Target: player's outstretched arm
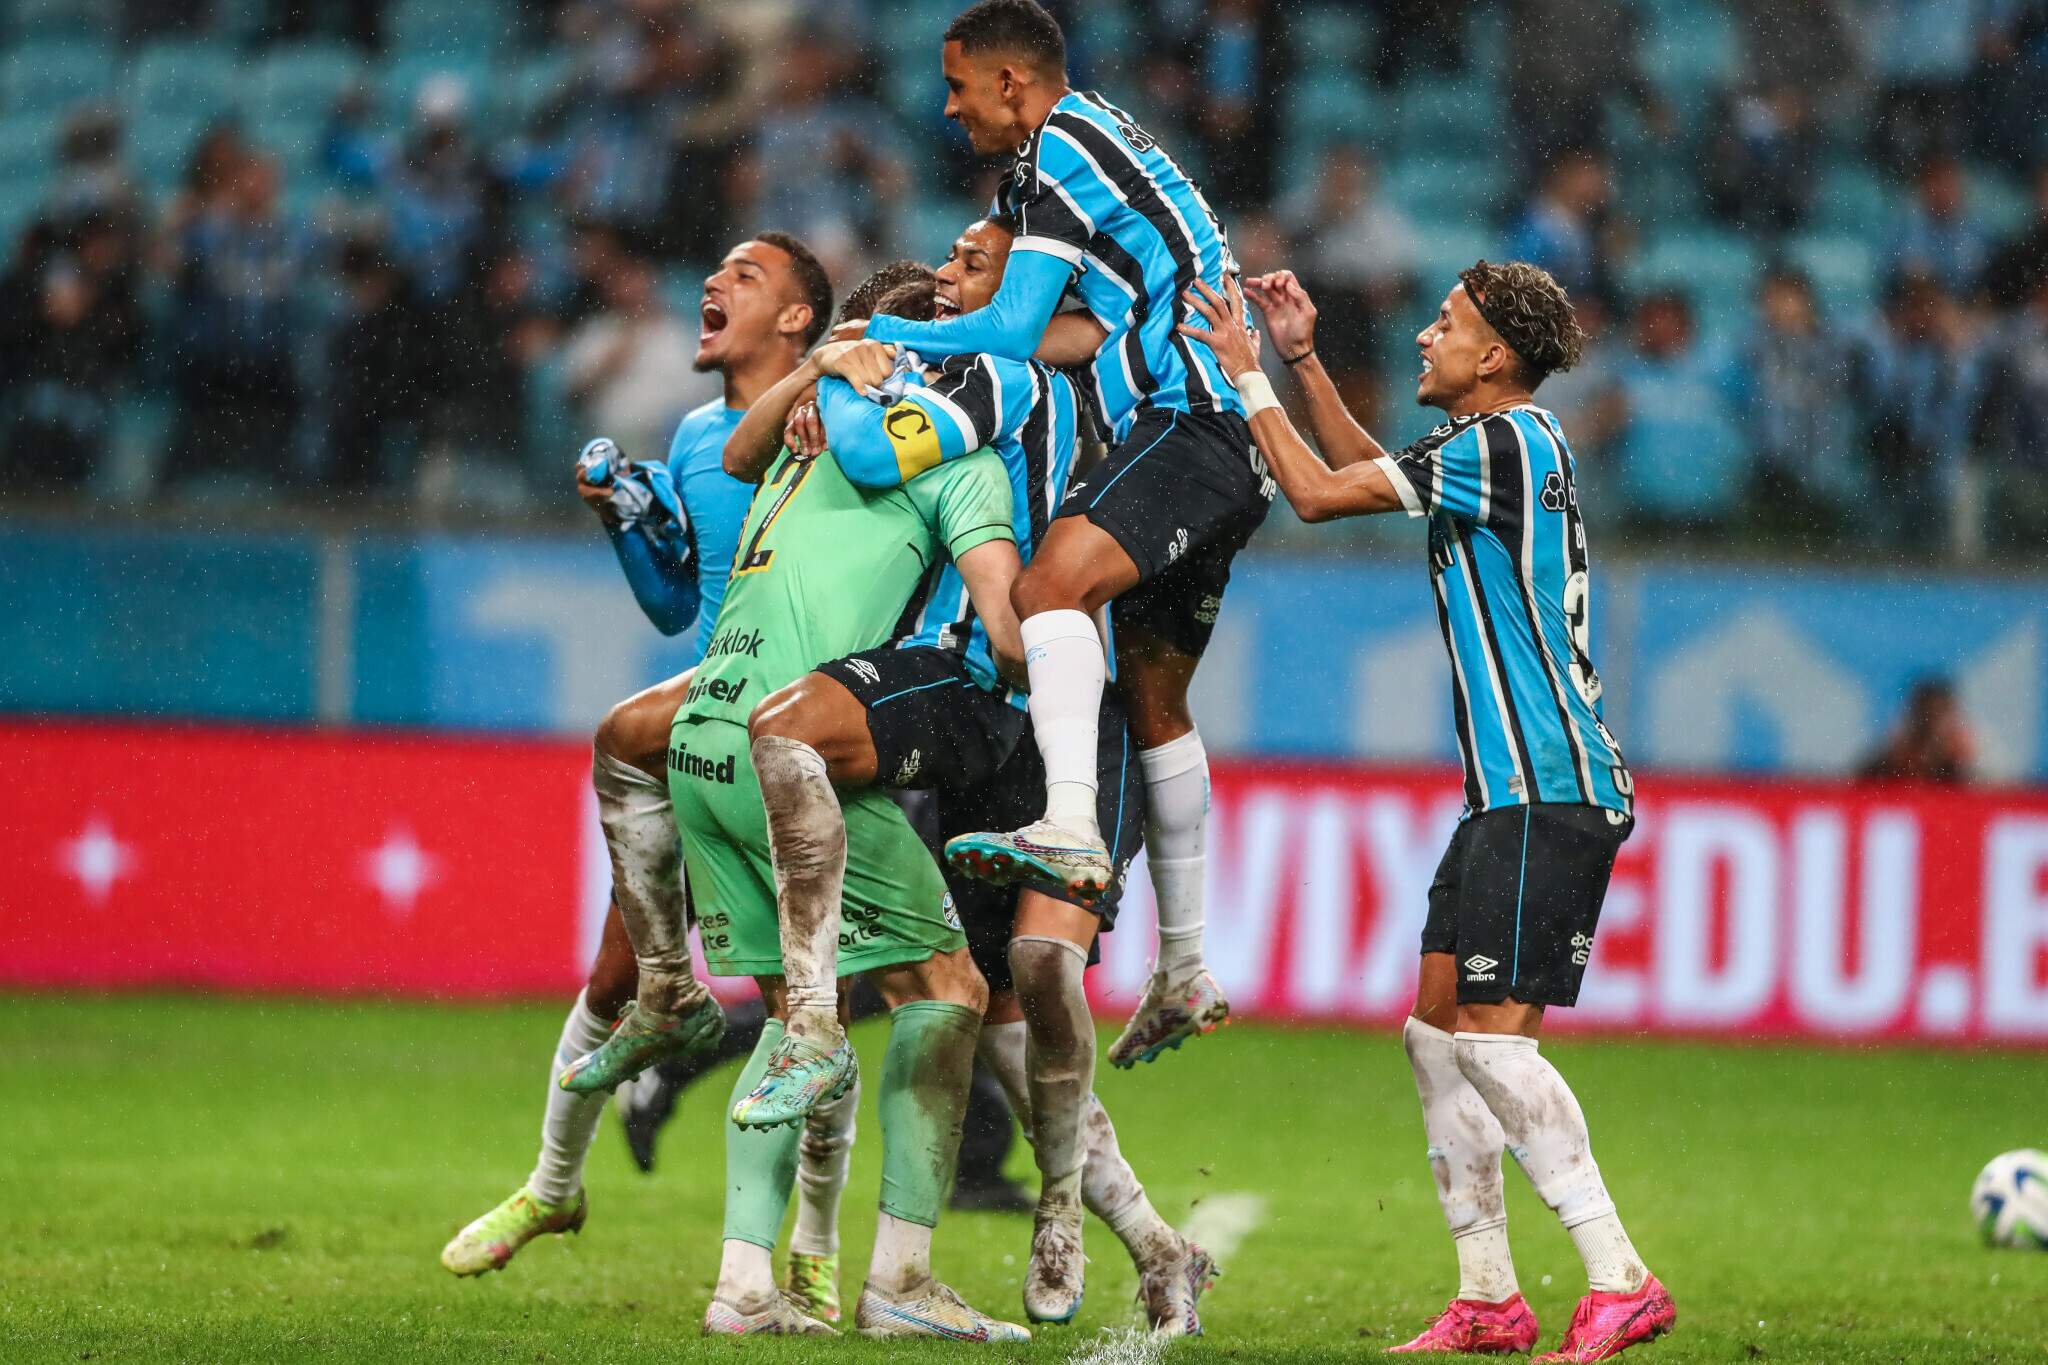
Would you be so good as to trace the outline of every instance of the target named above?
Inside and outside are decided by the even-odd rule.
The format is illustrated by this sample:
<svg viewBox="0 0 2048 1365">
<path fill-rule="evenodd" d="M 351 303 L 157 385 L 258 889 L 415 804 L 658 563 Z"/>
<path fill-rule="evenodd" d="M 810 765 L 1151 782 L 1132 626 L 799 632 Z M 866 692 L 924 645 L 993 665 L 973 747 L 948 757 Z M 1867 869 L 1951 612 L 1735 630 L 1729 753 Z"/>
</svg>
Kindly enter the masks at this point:
<svg viewBox="0 0 2048 1365">
<path fill-rule="evenodd" d="M 1339 469 L 1389 454 L 1353 417 L 1314 351 L 1314 329 L 1318 314 L 1312 300 L 1292 271 L 1284 270 L 1246 280 L 1243 287 L 1265 318 L 1268 337 L 1303 389 L 1317 442 L 1330 466 Z"/>
<path fill-rule="evenodd" d="M 1234 280 L 1226 280 L 1227 298 L 1198 280 L 1183 299 L 1210 324 L 1206 330 L 1184 322 L 1177 330 L 1209 345 L 1243 398 L 1253 437 L 1294 511 L 1305 523 L 1394 510 L 1403 506 L 1397 489 L 1376 464 L 1360 462 L 1333 470 L 1307 446 L 1272 393 L 1270 383 L 1259 368 L 1251 337 L 1242 323 L 1243 300 Z"/>
<path fill-rule="evenodd" d="M 726 442 L 723 453 L 723 466 L 731 477 L 758 484 L 782 446 L 785 427 L 791 410 L 810 397 L 820 374 L 815 350 L 798 367 L 768 390 L 748 408 Z"/>
<path fill-rule="evenodd" d="M 906 346 L 929 360 L 960 354 L 985 353 L 1020 362 L 1034 357 L 1074 270 L 1070 262 L 1041 251 L 1013 250 L 996 294 L 987 306 L 941 322 L 918 322 L 885 315 L 872 317 L 865 334 L 869 339 Z"/>
<path fill-rule="evenodd" d="M 827 375 L 818 386 L 818 404 L 828 442 L 845 476 L 856 485 L 869 488 L 892 488 L 945 461 L 957 459 L 981 445 L 979 438 L 969 446 L 958 424 L 928 396 L 914 392 L 888 407 L 861 396 L 847 380 Z"/>
</svg>

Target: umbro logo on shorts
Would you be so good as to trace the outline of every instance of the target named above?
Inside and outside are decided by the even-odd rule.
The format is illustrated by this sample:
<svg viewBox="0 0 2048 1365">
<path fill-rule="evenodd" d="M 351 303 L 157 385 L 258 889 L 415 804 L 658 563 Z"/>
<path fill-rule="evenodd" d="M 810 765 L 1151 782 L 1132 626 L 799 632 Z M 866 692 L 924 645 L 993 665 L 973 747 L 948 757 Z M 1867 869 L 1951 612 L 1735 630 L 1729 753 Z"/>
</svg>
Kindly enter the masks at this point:
<svg viewBox="0 0 2048 1365">
<path fill-rule="evenodd" d="M 863 659 L 850 659 L 845 664 L 848 670 L 870 685 L 878 683 L 880 675 L 878 667 L 870 661 Z"/>
<path fill-rule="evenodd" d="M 1475 981 L 1490 981 L 1495 979 L 1493 969 L 1500 965 L 1496 960 L 1481 954 L 1476 954 L 1465 960 L 1464 965 L 1467 970 L 1467 979 Z"/>
</svg>

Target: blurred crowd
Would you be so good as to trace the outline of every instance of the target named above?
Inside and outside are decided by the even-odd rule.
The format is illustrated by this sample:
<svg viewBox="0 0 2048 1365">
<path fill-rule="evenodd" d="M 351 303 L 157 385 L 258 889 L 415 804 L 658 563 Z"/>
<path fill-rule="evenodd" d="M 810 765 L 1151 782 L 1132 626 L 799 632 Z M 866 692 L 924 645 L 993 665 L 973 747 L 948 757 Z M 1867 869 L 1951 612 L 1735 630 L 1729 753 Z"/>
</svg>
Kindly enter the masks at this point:
<svg viewBox="0 0 2048 1365">
<path fill-rule="evenodd" d="M 2048 0 L 1389 0 L 1345 5 L 1265 0 L 1056 0 L 1080 85 L 1101 85 L 1188 160 L 1226 220 L 1245 269 L 1296 268 L 1321 305 L 1320 352 L 1357 411 L 1393 437 L 1412 432 L 1413 335 L 1460 266 L 1479 253 L 1536 260 L 1568 285 L 1592 340 L 1584 365 L 1547 386 L 1609 531 L 1965 553 L 2040 543 L 2048 516 L 2048 258 Z M 247 0 L 237 60 L 321 46 L 415 75 L 396 101 L 369 79 L 335 89 L 307 149 L 271 145 L 264 125 L 230 112 L 205 126 L 163 194 L 132 172 L 139 111 L 104 98 L 68 111 L 57 134 L 56 171 L 10 247 L 0 300 L 0 490 L 99 497 L 358 496 L 516 511 L 557 496 L 576 435 L 603 430 L 636 454 L 658 453 L 677 415 L 717 391 L 693 371 L 696 283 L 732 239 L 771 225 L 810 241 L 843 289 L 873 262 L 941 251 L 1000 170 L 976 163 L 942 117 L 936 36 L 952 6 L 931 0 L 475 0 L 473 24 L 506 28 L 491 74 L 396 52 L 393 3 Z M 107 15 L 121 51 L 218 31 L 228 0 L 129 0 Z"/>
</svg>

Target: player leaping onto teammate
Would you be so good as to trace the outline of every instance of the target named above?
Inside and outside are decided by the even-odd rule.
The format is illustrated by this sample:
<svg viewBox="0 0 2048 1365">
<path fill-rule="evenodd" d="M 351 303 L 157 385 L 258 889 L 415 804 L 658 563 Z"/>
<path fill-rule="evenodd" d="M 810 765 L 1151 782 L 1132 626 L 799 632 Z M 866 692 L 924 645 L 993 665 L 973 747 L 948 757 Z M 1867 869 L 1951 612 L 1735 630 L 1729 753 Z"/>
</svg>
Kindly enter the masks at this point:
<svg viewBox="0 0 2048 1365">
<path fill-rule="evenodd" d="M 1111 881 L 1111 861 L 1096 818 L 1098 713 L 1108 667 L 1093 612 L 1112 602 L 1119 685 L 1126 695 L 1149 799 L 1147 842 L 1159 913 L 1159 956 L 1137 1012 L 1109 1055 L 1125 1067 L 1225 1021 L 1229 1008 L 1201 956 L 1208 762 L 1187 707 L 1187 688 L 1212 632 L 1233 558 L 1265 518 L 1274 491 L 1246 432 L 1240 399 L 1209 347 L 1176 332 L 1182 290 L 1198 279 L 1217 287 L 1236 270 L 1222 226 L 1181 166 L 1122 110 L 1067 85 L 1064 38 L 1055 20 L 1031 0 L 981 0 L 958 15 L 945 33 L 946 114 L 960 122 L 979 154 L 1016 154 L 998 200 L 1021 224 L 1002 286 L 984 310 L 927 324 L 879 318 L 867 333 L 929 359 L 980 352 L 1021 362 L 1033 356 L 1070 284 L 1104 332 L 1092 364 L 1096 400 L 1117 441 L 1105 463 L 1070 490 L 1013 592 L 1029 673 L 1031 719 L 1047 777 L 1045 817 L 1016 832 L 964 835 L 949 844 L 949 857 L 980 876 L 1055 886 L 1088 897 Z"/>
<path fill-rule="evenodd" d="M 1459 1293 L 1421 1335 L 1393 1353 L 1528 1351 L 1539 1329 L 1518 1288 L 1506 1234 L 1500 1153 L 1509 1150 L 1575 1241 L 1590 1282 L 1558 1349 L 1540 1361 L 1601 1361 L 1671 1329 L 1673 1302 L 1633 1249 L 1599 1172 L 1579 1101 L 1537 1044 L 1545 1008 L 1576 1002 L 1614 860 L 1633 826 L 1633 781 L 1601 714 L 1601 683 L 1590 657 L 1588 550 L 1571 453 L 1555 417 L 1532 399 L 1545 377 L 1576 362 L 1583 339 L 1564 291 L 1538 267 L 1481 262 L 1463 272 L 1418 340 L 1422 361 L 1416 399 L 1450 419 L 1410 447 L 1388 453 L 1353 419 L 1314 357 L 1314 305 L 1287 271 L 1250 282 L 1277 348 L 1304 386 L 1327 465 L 1302 442 L 1260 371 L 1234 282 L 1222 296 L 1198 284 L 1188 300 L 1209 326 L 1183 328 L 1225 359 L 1247 401 L 1253 431 L 1290 503 L 1305 522 L 1399 510 L 1428 521 L 1429 570 L 1452 667 L 1454 720 L 1465 773 L 1466 810 L 1430 887 L 1417 1001 L 1403 1037 L 1421 1099 L 1430 1163 L 1461 1266 Z"/>
</svg>

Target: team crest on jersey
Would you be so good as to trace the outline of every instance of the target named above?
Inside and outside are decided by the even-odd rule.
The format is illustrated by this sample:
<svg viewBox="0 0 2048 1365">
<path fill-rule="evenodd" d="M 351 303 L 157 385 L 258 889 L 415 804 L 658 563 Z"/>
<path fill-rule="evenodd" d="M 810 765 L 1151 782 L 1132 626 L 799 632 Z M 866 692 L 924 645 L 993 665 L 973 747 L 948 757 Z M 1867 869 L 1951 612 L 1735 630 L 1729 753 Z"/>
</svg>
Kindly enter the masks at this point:
<svg viewBox="0 0 2048 1365">
<path fill-rule="evenodd" d="M 1149 152 L 1156 144 L 1156 140 L 1132 124 L 1118 122 L 1118 131 L 1123 140 L 1134 150 L 1140 153 Z"/>
<path fill-rule="evenodd" d="M 956 931 L 962 931 L 962 923 L 951 892 L 946 892 L 942 904 L 942 917 L 947 926 Z"/>
<path fill-rule="evenodd" d="M 1554 470 L 1547 474 L 1540 495 L 1540 501 L 1545 509 L 1554 513 L 1563 513 L 1570 500 L 1570 495 L 1561 472 Z"/>
</svg>

